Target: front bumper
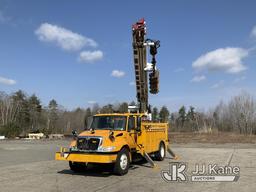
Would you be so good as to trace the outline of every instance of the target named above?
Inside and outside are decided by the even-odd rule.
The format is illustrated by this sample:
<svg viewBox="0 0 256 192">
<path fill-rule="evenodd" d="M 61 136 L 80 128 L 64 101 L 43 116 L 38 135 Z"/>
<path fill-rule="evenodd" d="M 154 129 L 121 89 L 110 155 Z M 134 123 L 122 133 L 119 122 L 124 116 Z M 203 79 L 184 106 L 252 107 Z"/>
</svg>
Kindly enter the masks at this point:
<svg viewBox="0 0 256 192">
<path fill-rule="evenodd" d="M 108 153 L 90 153 L 66 152 L 56 152 L 55 155 L 55 160 L 60 160 L 78 162 L 95 163 L 112 163 L 116 161 L 117 155 L 118 154 Z"/>
</svg>

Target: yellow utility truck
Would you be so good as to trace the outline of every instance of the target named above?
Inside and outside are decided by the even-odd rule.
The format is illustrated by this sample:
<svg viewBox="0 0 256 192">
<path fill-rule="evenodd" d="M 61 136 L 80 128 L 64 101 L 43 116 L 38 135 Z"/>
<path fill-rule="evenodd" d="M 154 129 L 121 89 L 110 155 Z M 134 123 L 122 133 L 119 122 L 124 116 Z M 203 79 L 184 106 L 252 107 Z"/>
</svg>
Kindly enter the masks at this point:
<svg viewBox="0 0 256 192">
<path fill-rule="evenodd" d="M 127 173 L 131 162 L 139 154 L 151 161 L 148 155 L 153 155 L 156 160 L 162 161 L 165 157 L 166 149 L 168 145 L 168 127 L 167 123 L 153 123 L 147 120 L 145 114 L 135 113 L 114 113 L 110 114 L 98 114 L 94 116 L 91 125 L 90 130 L 82 132 L 71 142 L 70 147 L 66 149 L 64 148 L 59 152 L 56 153 L 55 159 L 69 161 L 70 168 L 74 171 L 79 171 L 85 168 L 88 163 L 110 163 L 114 164 L 114 172 L 117 174 L 122 175 Z M 153 162 L 151 162 L 152 166 Z"/>
<path fill-rule="evenodd" d="M 157 50 L 160 46 L 160 41 L 157 40 L 145 39 L 146 33 L 146 24 L 144 18 L 132 25 L 133 42 L 132 45 L 133 49 L 134 61 L 135 80 L 136 84 L 137 102 L 137 106 L 130 106 L 128 113 L 97 114 L 93 116 L 92 122 L 89 128 L 78 135 L 73 131 L 74 139 L 71 143 L 69 148 L 63 148 L 58 152 L 56 152 L 55 159 L 68 161 L 72 171 L 79 171 L 85 168 L 88 163 L 112 163 L 114 166 L 114 171 L 116 174 L 123 175 L 127 173 L 131 162 L 138 156 L 143 156 L 152 166 L 156 166 L 151 158 L 154 157 L 154 159 L 162 161 L 165 157 L 166 151 L 171 152 L 171 151 L 168 147 L 168 123 L 153 122 L 151 116 L 151 108 L 148 103 L 148 78 L 149 80 L 150 89 L 149 92 L 156 95 L 159 91 L 159 72 L 156 67 L 156 58 Z M 151 63 L 147 63 L 147 49 L 152 57 Z"/>
</svg>

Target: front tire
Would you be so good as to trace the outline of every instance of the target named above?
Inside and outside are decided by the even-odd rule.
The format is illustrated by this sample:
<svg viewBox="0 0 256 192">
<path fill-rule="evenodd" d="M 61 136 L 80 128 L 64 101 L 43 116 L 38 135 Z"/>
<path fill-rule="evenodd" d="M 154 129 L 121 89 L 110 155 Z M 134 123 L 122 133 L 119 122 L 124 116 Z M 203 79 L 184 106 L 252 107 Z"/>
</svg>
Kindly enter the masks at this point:
<svg viewBox="0 0 256 192">
<path fill-rule="evenodd" d="M 124 148 L 118 153 L 117 157 L 114 167 L 114 173 L 118 175 L 124 175 L 128 173 L 128 171 L 130 164 L 130 158 L 129 151 L 125 148 Z"/>
<path fill-rule="evenodd" d="M 164 144 L 162 141 L 159 146 L 159 151 L 157 151 L 155 155 L 156 159 L 156 160 L 161 161 L 163 161 L 165 157 L 166 153 L 166 149 Z"/>
<path fill-rule="evenodd" d="M 87 166 L 87 164 L 85 163 L 75 162 L 69 161 L 69 166 L 72 171 L 77 172 L 81 172 L 86 170 Z"/>
</svg>

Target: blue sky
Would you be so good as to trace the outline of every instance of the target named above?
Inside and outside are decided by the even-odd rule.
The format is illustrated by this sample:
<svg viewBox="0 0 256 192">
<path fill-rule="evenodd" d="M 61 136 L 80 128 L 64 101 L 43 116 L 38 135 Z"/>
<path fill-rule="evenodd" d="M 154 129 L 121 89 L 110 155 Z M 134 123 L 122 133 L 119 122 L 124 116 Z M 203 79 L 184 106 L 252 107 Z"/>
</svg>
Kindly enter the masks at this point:
<svg viewBox="0 0 256 192">
<path fill-rule="evenodd" d="M 256 2 L 252 0 L 241 1 L 224 0 L 158 1 L 117 1 L 112 0 L 104 1 L 84 1 L 80 0 L 72 1 L 40 1 L 24 0 L 18 1 L 0 0 L 0 90 L 10 93 L 21 89 L 30 94 L 36 93 L 45 106 L 53 97 L 60 104 L 69 109 L 91 106 L 95 102 L 101 104 L 136 100 L 135 93 L 135 86 L 131 85 L 134 79 L 133 63 L 131 41 L 131 24 L 143 17 L 147 20 L 148 37 L 161 40 L 161 45 L 157 58 L 160 71 L 160 94 L 150 96 L 150 103 L 157 106 L 166 105 L 173 111 L 182 105 L 190 105 L 206 109 L 216 104 L 221 100 L 227 101 L 231 97 L 244 90 L 256 96 L 256 90 L 254 85 L 256 73 L 255 59 L 256 33 L 256 14 L 255 10 Z"/>
</svg>

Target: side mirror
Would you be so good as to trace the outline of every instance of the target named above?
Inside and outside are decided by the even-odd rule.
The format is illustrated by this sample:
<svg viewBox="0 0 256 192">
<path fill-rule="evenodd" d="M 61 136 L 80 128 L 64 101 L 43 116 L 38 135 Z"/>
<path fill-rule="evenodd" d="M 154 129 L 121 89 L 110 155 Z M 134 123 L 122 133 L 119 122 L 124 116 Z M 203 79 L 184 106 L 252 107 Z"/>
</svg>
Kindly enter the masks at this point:
<svg viewBox="0 0 256 192">
<path fill-rule="evenodd" d="M 141 130 L 141 117 L 137 117 L 137 127 L 136 129 L 139 133 Z"/>
<path fill-rule="evenodd" d="M 86 118 L 85 123 L 84 129 L 85 128 L 84 130 L 88 130 L 92 127 L 91 126 L 93 120 L 93 116 L 90 116 Z"/>
<path fill-rule="evenodd" d="M 76 130 L 72 130 L 72 134 L 75 140 L 78 136 L 78 135 Z"/>
</svg>

